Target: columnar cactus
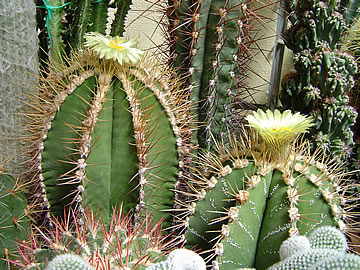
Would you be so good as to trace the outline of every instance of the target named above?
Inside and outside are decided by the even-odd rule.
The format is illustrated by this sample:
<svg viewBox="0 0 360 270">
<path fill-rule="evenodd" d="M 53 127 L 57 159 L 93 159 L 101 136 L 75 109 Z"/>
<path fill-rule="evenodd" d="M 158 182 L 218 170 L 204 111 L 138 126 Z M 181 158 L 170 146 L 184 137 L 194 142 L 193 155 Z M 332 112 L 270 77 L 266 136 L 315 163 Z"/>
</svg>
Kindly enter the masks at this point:
<svg viewBox="0 0 360 270">
<path fill-rule="evenodd" d="M 360 269 L 360 256 L 353 254 L 346 254 L 347 245 L 345 236 L 340 231 L 333 227 L 324 226 L 317 229 L 309 236 L 309 238 L 302 236 L 295 236 L 291 237 L 282 243 L 280 249 L 280 255 L 281 261 L 268 268 L 268 270 L 293 269 L 291 270 L 310 269 L 318 270 L 323 269 Z"/>
<path fill-rule="evenodd" d="M 20 163 L 24 162 L 23 150 L 20 141 L 14 139 L 23 136 L 23 129 L 21 113 L 24 108 L 25 94 L 32 90 L 37 83 L 38 69 L 38 63 L 37 54 L 38 48 L 35 14 L 35 5 L 33 0 L 23 0 L 19 6 L 19 1 L 12 0 L 8 1 L 2 0 L 0 3 L 0 29 L 2 41 L 0 47 L 1 52 L 0 61 L 0 139 L 1 158 L 10 158 L 8 166 L 8 170 L 12 173 L 18 174 L 22 172 Z"/>
<path fill-rule="evenodd" d="M 327 153 L 344 161 L 348 159 L 351 155 L 354 144 L 351 128 L 355 122 L 358 113 L 349 105 L 348 91 L 354 86 L 353 76 L 358 68 L 352 56 L 337 49 L 341 35 L 344 31 L 346 26 L 343 16 L 338 12 L 340 8 L 338 0 L 322 1 L 315 1 L 296 1 L 290 2 L 289 11 L 292 25 L 284 36 L 285 44 L 295 53 L 294 62 L 296 73 L 288 75 L 283 84 L 283 91 L 281 99 L 284 108 L 289 108 L 293 110 L 311 114 L 314 118 L 316 124 L 311 133 L 315 145 L 325 148 Z"/>
<path fill-rule="evenodd" d="M 46 17 L 43 12 L 38 18 L 38 26 L 42 32 L 46 33 L 50 41 L 50 51 L 51 59 L 60 63 L 65 55 L 71 55 L 71 50 L 81 48 L 84 42 L 84 35 L 88 32 L 97 32 L 111 36 L 121 36 L 124 30 L 124 23 L 126 14 L 130 7 L 131 0 L 90 0 L 82 1 L 78 0 L 72 1 L 48 0 L 43 0 L 38 4 L 38 8 L 46 10 Z M 41 42 L 40 44 L 42 49 L 47 53 L 48 43 Z M 46 40 L 43 35 L 41 41 Z"/>
<path fill-rule="evenodd" d="M 166 11 L 169 18 L 168 30 L 170 37 L 170 57 L 173 65 L 178 68 L 181 76 L 185 77 L 190 88 L 192 100 L 197 103 L 198 120 L 202 123 L 195 139 L 203 149 L 215 149 L 215 141 L 225 137 L 228 131 L 239 124 L 240 120 L 237 110 L 249 109 L 249 104 L 243 100 L 254 95 L 244 81 L 251 71 L 248 66 L 254 56 L 252 50 L 256 48 L 253 21 L 257 19 L 256 12 L 252 1 L 183 1 L 173 0 Z M 262 8 L 257 6 L 257 10 Z"/>
<path fill-rule="evenodd" d="M 325 155 L 319 151 L 313 155 L 309 154 L 309 145 L 304 142 L 293 142 L 297 134 L 303 132 L 312 125 L 309 120 L 298 114 L 293 115 L 288 111 L 281 115 L 279 111 L 265 113 L 259 110 L 254 117 L 248 117 L 250 125 L 257 129 L 261 138 L 253 131 L 237 140 L 233 139 L 229 147 L 218 146 L 218 153 L 204 153 L 199 162 L 202 167 L 195 178 L 189 181 L 189 189 L 194 191 L 183 211 L 183 215 L 178 222 L 187 228 L 185 235 L 187 246 L 200 249 L 208 261 L 212 261 L 213 269 L 230 269 L 252 267 L 263 269 L 278 261 L 278 250 L 281 243 L 290 235 L 307 235 L 317 227 L 325 225 L 336 226 L 345 231 L 352 230 L 345 223 L 346 214 L 343 208 L 345 201 L 343 194 L 346 189 L 341 171 L 337 163 L 327 159 Z"/>
<path fill-rule="evenodd" d="M 98 34 L 87 34 L 87 45 L 92 50 L 84 49 L 67 61 L 65 65 L 55 65 L 46 78 L 42 79 L 40 92 L 32 97 L 32 109 L 28 114 L 30 124 L 28 128 L 32 133 L 28 140 L 30 160 L 28 177 L 33 184 L 33 193 L 28 197 L 49 215 L 62 216 L 65 208 L 77 209 L 81 212 L 88 205 L 93 209 L 101 208 L 103 220 L 107 220 L 111 214 L 111 209 L 122 204 L 126 211 L 134 209 L 137 220 L 143 211 L 152 211 L 154 218 L 158 220 L 164 216 L 170 219 L 170 213 L 161 212 L 172 208 L 177 180 L 182 177 L 180 172 L 185 165 L 190 151 L 187 139 L 191 121 L 190 104 L 184 91 L 179 89 L 180 81 L 172 76 L 171 72 L 160 69 L 155 60 L 148 56 L 141 57 L 141 51 L 133 47 L 135 41 L 126 41 L 118 37 L 112 38 Z M 44 216 L 37 219 L 43 220 Z"/>
</svg>

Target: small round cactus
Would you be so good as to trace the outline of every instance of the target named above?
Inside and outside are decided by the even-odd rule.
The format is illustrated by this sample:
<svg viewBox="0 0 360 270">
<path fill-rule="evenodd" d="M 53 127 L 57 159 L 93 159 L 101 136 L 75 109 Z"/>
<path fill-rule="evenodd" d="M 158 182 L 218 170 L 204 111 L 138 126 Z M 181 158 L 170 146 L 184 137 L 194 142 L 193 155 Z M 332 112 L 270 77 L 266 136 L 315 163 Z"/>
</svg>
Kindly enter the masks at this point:
<svg viewBox="0 0 360 270">
<path fill-rule="evenodd" d="M 94 268 L 89 265 L 87 261 L 86 261 L 81 257 L 77 255 L 71 254 L 63 254 L 57 256 L 51 261 L 50 262 L 47 267 L 46 270 L 94 270 Z"/>
<path fill-rule="evenodd" d="M 176 249 L 170 253 L 166 261 L 160 262 L 149 267 L 145 270 L 205 270 L 206 266 L 205 262 L 201 256 L 194 252 L 190 250 L 184 249 Z"/>
<path fill-rule="evenodd" d="M 293 269 L 291 270 L 310 269 L 316 270 L 335 269 L 360 269 L 360 256 L 345 253 L 347 246 L 346 239 L 342 232 L 331 226 L 324 226 L 317 229 L 307 238 L 303 236 L 297 236 L 291 237 L 285 241 L 283 243 L 280 248 L 280 255 L 281 261 L 271 266 L 268 270 Z"/>
</svg>

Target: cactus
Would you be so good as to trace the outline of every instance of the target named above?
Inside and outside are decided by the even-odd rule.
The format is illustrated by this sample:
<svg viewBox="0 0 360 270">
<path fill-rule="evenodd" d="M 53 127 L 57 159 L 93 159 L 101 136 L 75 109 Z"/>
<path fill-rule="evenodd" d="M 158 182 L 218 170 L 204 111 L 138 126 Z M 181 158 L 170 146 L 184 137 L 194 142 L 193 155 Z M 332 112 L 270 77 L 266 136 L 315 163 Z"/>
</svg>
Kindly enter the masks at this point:
<svg viewBox="0 0 360 270">
<path fill-rule="evenodd" d="M 82 225 L 74 224 L 71 220 L 71 212 L 65 214 L 65 218 L 58 219 L 54 218 L 51 219 L 53 227 L 49 229 L 45 230 L 38 229 L 38 231 L 30 236 L 28 242 L 18 242 L 18 251 L 21 256 L 18 260 L 10 261 L 22 269 L 29 269 L 33 268 L 50 270 L 53 265 L 59 263 L 64 259 L 69 260 L 68 256 L 57 256 L 64 254 L 73 254 L 77 255 L 95 269 L 103 270 L 110 269 L 144 269 L 158 260 L 164 260 L 163 255 L 167 249 L 171 249 L 174 243 L 169 237 L 163 235 L 161 225 L 161 220 L 154 223 L 150 214 L 145 216 L 141 223 L 134 225 L 132 216 L 128 214 L 125 215 L 122 209 L 116 210 L 114 209 L 111 217 L 110 226 L 101 222 L 99 212 L 91 212 L 88 207 L 85 212 L 83 223 Z"/>
<path fill-rule="evenodd" d="M 77 255 L 69 254 L 62 254 L 64 255 L 59 255 L 54 258 L 49 264 L 46 269 L 47 270 L 94 270 L 94 268 L 89 265 L 84 259 Z"/>
<path fill-rule="evenodd" d="M 354 144 L 351 128 L 354 124 L 358 113 L 349 104 L 348 93 L 354 85 L 353 76 L 358 68 L 352 56 L 338 50 L 340 38 L 346 27 L 345 21 L 340 13 L 339 1 L 333 0 L 325 2 L 317 1 L 294 1 L 289 4 L 290 19 L 292 26 L 284 35 L 285 44 L 295 53 L 294 62 L 296 73 L 288 75 L 283 82 L 283 90 L 281 98 L 284 109 L 289 108 L 296 111 L 309 113 L 314 117 L 316 124 L 311 132 L 315 148 L 319 146 L 323 147 L 332 157 L 336 157 L 343 161 L 347 160 L 351 157 Z M 347 1 L 351 4 L 358 5 L 360 1 Z"/>
<path fill-rule="evenodd" d="M 22 146 L 19 140 L 13 140 L 23 135 L 23 129 L 21 113 L 24 108 L 25 96 L 27 92 L 32 90 L 37 83 L 38 65 L 37 52 L 38 48 L 37 43 L 37 34 L 35 26 L 35 5 L 33 0 L 26 0 L 22 1 L 20 6 L 18 1 L 6 1 L 2 0 L 0 3 L 0 28 L 2 41 L 1 46 L 0 71 L 0 140 L 1 158 L 11 158 L 7 167 L 9 173 L 18 174 L 23 172 L 20 165 L 24 160 Z"/>
<path fill-rule="evenodd" d="M 72 51 L 82 47 L 84 41 L 84 37 L 87 32 L 97 32 L 111 36 L 120 36 L 123 34 L 125 17 L 131 5 L 131 0 L 117 0 L 113 1 L 103 0 L 90 0 L 82 1 L 78 0 L 65 2 L 64 0 L 43 0 L 38 2 L 38 8 L 42 8 L 46 10 L 47 14 L 44 20 L 44 15 L 38 17 L 38 22 L 39 32 L 46 32 L 50 41 L 50 59 L 57 62 L 61 62 L 63 57 L 70 55 Z M 44 52 L 48 52 L 48 43 L 41 42 L 41 47 Z M 46 62 L 48 59 L 46 55 L 42 55 L 42 60 Z M 42 40 L 46 39 L 42 35 Z"/>
<path fill-rule="evenodd" d="M 165 216 L 168 223 L 171 215 L 163 211 L 172 208 L 177 180 L 181 178 L 181 171 L 186 164 L 189 153 L 188 133 L 191 129 L 190 103 L 184 90 L 179 89 L 180 81 L 172 76 L 171 70 L 163 71 L 150 56 L 140 56 L 141 52 L 133 47 L 134 41 L 126 42 L 118 37 L 112 38 L 98 34 L 89 34 L 87 46 L 94 49 L 85 49 L 75 55 L 64 65 L 55 65 L 46 78 L 42 79 L 40 92 L 31 98 L 32 109 L 28 113 L 31 134 L 28 140 L 30 158 L 28 163 L 29 171 L 27 177 L 33 184 L 33 193 L 28 196 L 39 208 L 42 216 L 36 217 L 39 225 L 45 219 L 44 214 L 62 216 L 65 209 L 73 208 L 80 214 L 87 205 L 96 210 L 100 205 L 103 221 L 109 220 L 112 208 L 122 204 L 126 212 L 135 209 L 135 219 L 140 220 L 141 212 L 151 211 L 156 221 Z M 93 43 L 97 36 L 98 44 Z"/>
<path fill-rule="evenodd" d="M 341 49 L 349 53 L 354 56 L 357 62 L 358 66 L 360 62 L 360 18 L 357 18 L 351 26 L 343 40 Z M 354 133 L 354 139 L 356 146 L 351 162 L 352 168 L 354 171 L 360 170 L 360 118 L 358 117 L 355 124 L 352 128 L 352 130 Z M 359 113 L 360 107 L 360 71 L 358 70 L 354 77 L 355 82 L 355 86 L 350 92 L 350 103 Z M 357 179 L 360 179 L 360 171 L 356 173 Z"/>
<path fill-rule="evenodd" d="M 215 141 L 226 137 L 227 132 L 239 126 L 242 117 L 239 112 L 254 107 L 252 97 L 255 91 L 246 85 L 246 79 L 251 72 L 257 73 L 249 68 L 249 64 L 256 53 L 256 28 L 253 21 L 261 21 L 261 25 L 265 24 L 266 18 L 259 18 L 256 13 L 271 3 L 262 4 L 257 1 L 182 1 L 172 0 L 166 10 L 169 20 L 168 28 L 170 48 L 170 61 L 179 71 L 180 75 L 186 79 L 186 84 L 191 91 L 190 97 L 197 105 L 197 119 L 201 124 L 195 136 L 194 141 L 199 144 L 201 148 L 211 150 L 215 149 Z M 257 2 L 258 6 L 253 5 Z"/>
<path fill-rule="evenodd" d="M 346 237 L 340 231 L 333 227 L 324 226 L 317 229 L 307 238 L 303 236 L 293 236 L 283 242 L 280 247 L 280 255 L 281 261 L 268 268 L 268 270 L 293 269 L 293 270 L 308 269 L 318 270 L 323 269 L 359 269 L 360 265 L 360 256 L 353 254 L 345 254 L 346 248 L 347 248 Z"/>
<path fill-rule="evenodd" d="M 264 269 L 277 261 L 280 244 L 290 235 L 307 235 L 321 225 L 337 226 L 346 231 L 352 231 L 351 225 L 345 225 L 346 210 L 341 208 L 345 200 L 342 194 L 347 188 L 343 180 L 344 175 L 336 162 L 329 160 L 319 151 L 310 156 L 309 144 L 301 141 L 294 142 L 296 135 L 305 131 L 311 124 L 309 120 L 298 114 L 293 115 L 288 111 L 282 114 L 278 111 L 265 113 L 259 110 L 254 117 L 248 117 L 249 122 L 258 132 L 252 131 L 236 139 L 230 139 L 231 146 L 223 147 L 218 143 L 218 154 L 207 152 L 200 157 L 198 173 L 189 182 L 189 190 L 193 190 L 193 196 L 189 198 L 188 203 L 183 209 L 183 216 L 177 221 L 188 229 L 185 234 L 187 247 L 200 249 L 207 261 L 212 262 L 213 269 L 228 269 L 256 267 L 256 269 Z"/>
<path fill-rule="evenodd" d="M 1 169 L 0 176 L 0 230 L 1 228 L 0 237 L 0 266 L 2 269 L 6 269 L 7 262 L 12 254 L 14 254 L 16 246 L 15 239 L 23 240 L 27 239 L 27 234 L 30 230 L 30 220 L 27 216 L 30 210 L 26 203 L 25 193 L 24 195 L 25 188 L 19 179 L 15 181 L 13 177 L 5 173 Z"/>
<path fill-rule="evenodd" d="M 176 249 L 170 253 L 165 261 L 154 264 L 146 268 L 146 270 L 206 270 L 206 266 L 205 262 L 200 255 L 190 250 L 184 249 Z"/>
</svg>

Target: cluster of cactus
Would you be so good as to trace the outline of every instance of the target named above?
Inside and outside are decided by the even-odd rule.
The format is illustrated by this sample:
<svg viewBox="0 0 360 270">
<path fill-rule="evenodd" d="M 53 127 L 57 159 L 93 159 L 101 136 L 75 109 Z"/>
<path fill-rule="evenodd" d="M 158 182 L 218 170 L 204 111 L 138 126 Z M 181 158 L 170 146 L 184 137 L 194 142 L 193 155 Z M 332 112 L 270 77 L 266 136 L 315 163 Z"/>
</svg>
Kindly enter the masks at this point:
<svg viewBox="0 0 360 270">
<path fill-rule="evenodd" d="M 295 236 L 291 237 L 282 243 L 279 252 L 281 261 L 268 268 L 270 270 L 290 269 L 294 270 L 307 269 L 319 270 L 332 269 L 345 269 L 354 270 L 360 268 L 360 258 L 358 255 L 345 253 L 347 249 L 346 237 L 340 231 L 333 227 L 324 226 L 315 230 L 308 238 L 304 236 Z"/>
<path fill-rule="evenodd" d="M 341 34 L 345 31 L 346 23 L 340 11 L 340 4 L 338 0 L 322 1 L 297 1 L 289 2 L 288 8 L 292 25 L 284 35 L 285 44 L 295 53 L 294 62 L 296 73 L 288 75 L 283 82 L 283 89 L 281 100 L 284 108 L 288 108 L 305 113 L 309 113 L 314 117 L 316 124 L 311 133 L 314 141 L 314 147 L 322 146 L 331 155 L 345 161 L 351 156 L 354 145 L 352 127 L 356 121 L 357 113 L 355 109 L 350 106 L 348 94 L 354 83 L 353 75 L 357 72 L 357 64 L 352 56 L 339 50 Z M 359 5 L 358 1 L 349 1 L 349 5 Z"/>
<path fill-rule="evenodd" d="M 46 269 L 50 270 L 55 269 L 66 269 L 65 267 L 61 268 L 56 268 L 60 265 L 69 263 L 74 260 L 85 269 L 97 269 L 101 270 L 116 269 L 144 269 L 156 261 L 165 259 L 163 255 L 167 249 L 171 249 L 174 243 L 168 236 L 164 236 L 162 232 L 161 221 L 153 223 L 150 214 L 143 218 L 142 222 L 135 226 L 131 215 L 125 215 L 122 209 L 114 210 L 111 217 L 110 224 L 103 224 L 100 219 L 100 212 L 93 213 L 88 208 L 83 217 L 83 224 L 79 225 L 72 222 L 72 212 L 67 213 L 65 219 L 51 219 L 53 228 L 48 230 L 41 229 L 33 230 L 28 241 L 24 241 L 18 242 L 18 254 L 11 257 L 10 263 L 24 269 Z M 59 258 L 58 255 L 67 255 Z M 74 264 L 67 267 L 74 267 Z"/>
<path fill-rule="evenodd" d="M 18 243 L 18 253 L 22 256 L 9 261 L 21 267 L 43 267 L 50 258 L 63 253 L 77 253 L 91 265 L 100 269 L 146 266 L 156 261 L 177 242 L 200 251 L 213 270 L 255 267 L 262 270 L 279 260 L 279 246 L 288 236 L 307 235 L 322 225 L 336 226 L 349 234 L 353 229 L 351 199 L 345 198 L 348 185 L 339 163 L 319 150 L 312 155 L 308 143 L 294 139 L 311 126 L 306 118 L 290 112 L 257 112 L 253 118 L 248 117 L 251 128 L 235 135 L 234 128 L 239 120 L 238 109 L 246 104 L 240 99 L 248 90 L 243 81 L 251 53 L 249 49 L 255 41 L 249 33 L 253 30 L 251 23 L 256 16 L 250 8 L 251 2 L 173 1 L 168 9 L 171 52 L 171 63 L 176 69 L 160 66 L 149 55 L 137 56 L 132 42 L 127 42 L 120 37 L 123 17 L 128 5 L 119 8 L 122 1 L 73 1 L 65 4 L 58 1 L 43 0 L 48 13 L 46 23 L 51 45 L 53 63 L 44 74 L 39 90 L 30 99 L 31 108 L 26 113 L 30 135 L 27 139 L 28 169 L 24 176 L 30 188 L 27 197 L 32 219 L 39 229 L 31 232 L 30 242 Z M 288 32 L 301 28 L 295 38 L 287 41 L 297 50 L 296 67 L 306 79 L 296 75 L 285 83 L 289 93 L 292 109 L 302 111 L 303 107 L 293 102 L 301 96 L 308 106 L 320 106 L 320 110 L 312 112 L 319 128 L 327 131 L 331 143 L 344 146 L 340 138 L 347 139 L 346 145 L 352 145 L 350 128 L 355 116 L 344 93 L 348 91 L 356 65 L 351 57 L 334 49 L 339 30 L 343 27 L 341 16 L 335 13 L 336 1 L 325 3 L 313 1 L 313 6 L 325 17 L 309 11 L 304 18 L 320 18 L 325 29 L 317 29 L 312 23 L 299 26 L 300 12 L 292 15 L 294 25 Z M 167 242 L 159 235 L 160 221 L 170 234 Z M 190 153 L 196 144 L 211 151 Z M 69 48 L 80 48 L 87 37 L 87 47 L 74 54 Z M 324 40 L 321 35 L 329 27 L 332 39 Z M 159 270 L 169 264 L 171 256 L 167 262 L 159 262 Z M 149 211 L 156 225 L 150 228 Z M 114 207 L 124 211 L 114 216 Z M 101 213 L 101 222 L 91 213 Z M 37 241 L 36 231 L 44 241 Z M 174 75 L 179 70 L 181 79 Z M 87 31 L 98 32 L 88 36 Z M 71 55 L 66 61 L 63 54 Z M 309 50 L 309 44 L 317 49 Z M 301 89 L 309 89 L 308 95 Z"/>
<path fill-rule="evenodd" d="M 37 0 L 36 3 L 38 8 L 37 17 L 37 26 L 39 30 L 39 37 L 40 43 L 39 58 L 46 64 L 48 60 L 60 62 L 65 55 L 69 56 L 72 54 L 72 50 L 81 48 L 84 42 L 84 35 L 88 32 L 97 32 L 114 36 L 120 36 L 124 31 L 124 26 L 125 16 L 130 8 L 131 0 L 93 0 L 81 1 L 79 0 L 66 2 L 57 0 Z M 46 53 L 50 51 L 50 58 Z"/>
<path fill-rule="evenodd" d="M 346 51 L 354 56 L 359 66 L 360 64 L 360 18 L 357 18 L 351 26 L 346 35 L 342 43 L 342 50 Z M 354 149 L 354 154 L 351 163 L 354 170 L 359 170 L 360 168 L 360 118 L 358 117 L 356 122 L 352 129 L 354 133 L 354 140 L 356 145 L 356 149 Z M 355 87 L 351 91 L 349 96 L 350 98 L 350 103 L 358 112 L 360 108 L 360 71 L 358 70 L 354 77 L 355 81 Z M 359 180 L 360 177 L 360 171 L 356 175 Z"/>
</svg>

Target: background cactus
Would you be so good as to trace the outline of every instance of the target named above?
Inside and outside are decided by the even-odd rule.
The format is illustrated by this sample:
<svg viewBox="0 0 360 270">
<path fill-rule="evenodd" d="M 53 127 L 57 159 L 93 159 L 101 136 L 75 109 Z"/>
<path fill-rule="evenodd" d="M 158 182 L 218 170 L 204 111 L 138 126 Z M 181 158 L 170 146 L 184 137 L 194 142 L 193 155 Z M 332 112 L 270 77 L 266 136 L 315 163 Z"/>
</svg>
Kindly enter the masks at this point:
<svg viewBox="0 0 360 270">
<path fill-rule="evenodd" d="M 64 56 L 70 56 L 73 50 L 81 48 L 84 42 L 84 36 L 86 32 L 97 32 L 113 36 L 121 36 L 124 30 L 124 23 L 126 14 L 130 7 L 131 0 L 88 0 L 84 1 L 78 0 L 74 1 L 54 0 L 37 0 L 38 13 L 37 20 L 37 24 L 40 34 L 40 59 L 46 64 L 49 59 L 46 53 L 50 51 L 50 56 L 53 61 L 60 62 Z"/>
<path fill-rule="evenodd" d="M 357 72 L 357 66 L 352 56 L 338 50 L 340 38 L 346 27 L 346 23 L 342 15 L 339 1 L 332 0 L 327 2 L 319 1 L 297 1 L 289 2 L 288 10 L 290 14 L 289 18 L 292 25 L 284 35 L 285 44 L 295 53 L 294 62 L 296 73 L 288 75 L 283 82 L 283 89 L 281 100 L 283 107 L 302 112 L 310 113 L 316 120 L 316 124 L 311 133 L 315 145 L 323 147 L 331 155 L 345 161 L 351 156 L 354 145 L 352 128 L 358 114 L 349 104 L 348 93 L 354 85 L 353 75 Z M 349 1 L 349 5 L 359 5 L 352 1 Z"/>
<path fill-rule="evenodd" d="M 345 254 L 346 248 L 347 248 L 346 237 L 339 231 L 332 227 L 323 226 L 317 229 L 309 236 L 309 239 L 303 236 L 295 236 L 291 237 L 282 243 L 280 249 L 281 261 L 268 268 L 269 270 L 290 269 L 296 270 L 301 269 L 359 269 L 360 265 L 360 258 L 358 255 L 350 254 Z"/>
<path fill-rule="evenodd" d="M 9 159 L 8 172 L 19 174 L 23 172 L 20 165 L 25 159 L 20 141 L 15 139 L 23 136 L 23 126 L 21 114 L 25 107 L 25 96 L 27 92 L 31 91 L 37 83 L 38 65 L 37 50 L 38 52 L 35 13 L 35 5 L 33 0 L 26 0 L 22 1 L 20 6 L 18 1 L 14 0 L 0 0 L 0 28 L 2 41 L 1 46 L 0 71 L 0 138 L 1 159 Z"/>
<path fill-rule="evenodd" d="M 257 30 L 254 25 L 254 21 L 260 22 L 261 26 L 266 24 L 267 19 L 256 14 L 272 3 L 263 4 L 255 1 L 171 1 L 166 10 L 169 20 L 168 28 L 170 48 L 170 63 L 178 69 L 180 75 L 186 79 L 186 85 L 190 90 L 191 99 L 196 103 L 197 120 L 200 121 L 199 129 L 194 138 L 201 148 L 212 150 L 216 148 L 215 141 L 226 137 L 227 132 L 239 126 L 242 118 L 241 113 L 250 108 L 255 108 L 253 97 L 255 90 L 247 85 L 246 80 L 249 74 L 259 77 L 256 71 L 251 70 L 249 64 L 254 61 L 255 56 L 258 52 L 256 43 L 257 39 Z"/>
<path fill-rule="evenodd" d="M 9 260 L 10 256 L 15 253 L 16 246 L 15 239 L 23 240 L 27 239 L 27 233 L 30 232 L 30 220 L 28 216 L 31 209 L 26 203 L 26 199 L 24 193 L 25 189 L 20 180 L 16 180 L 11 176 L 3 171 L 1 167 L 0 174 L 0 227 L 1 231 L 0 236 L 0 267 L 3 269 L 7 269 L 8 262 L 5 260 Z"/>
</svg>

